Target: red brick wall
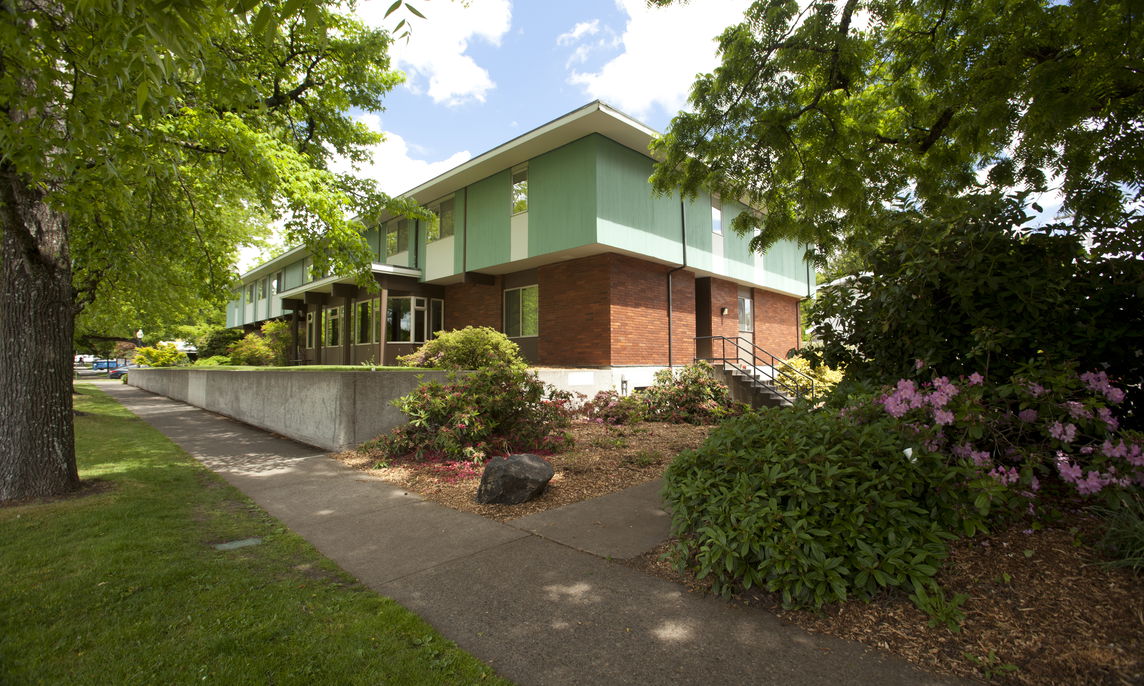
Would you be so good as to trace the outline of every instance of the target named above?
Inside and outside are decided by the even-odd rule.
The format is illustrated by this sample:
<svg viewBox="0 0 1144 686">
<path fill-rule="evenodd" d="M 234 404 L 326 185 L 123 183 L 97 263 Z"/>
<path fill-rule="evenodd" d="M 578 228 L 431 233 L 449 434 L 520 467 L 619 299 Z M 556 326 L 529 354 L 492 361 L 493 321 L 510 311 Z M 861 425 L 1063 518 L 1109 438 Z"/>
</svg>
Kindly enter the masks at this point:
<svg viewBox="0 0 1144 686">
<path fill-rule="evenodd" d="M 754 289 L 755 313 L 755 344 L 771 353 L 785 358 L 789 349 L 800 347 L 799 308 L 800 298 Z"/>
<path fill-rule="evenodd" d="M 716 278 L 711 278 L 711 335 L 732 338 L 739 337 L 738 302 L 738 284 Z M 722 308 L 727 308 L 728 312 L 725 316 L 721 314 Z"/>
<path fill-rule="evenodd" d="M 539 327 L 538 356 L 539 364 L 557 366 L 605 366 L 611 364 L 611 348 L 609 304 L 608 296 L 613 255 L 605 254 L 545 266 L 538 268 L 539 306 Z"/>
<path fill-rule="evenodd" d="M 672 268 L 624 256 L 615 256 L 612 266 L 611 329 L 612 365 L 664 365 L 668 363 L 667 306 L 667 274 Z M 685 364 L 693 360 L 695 353 L 694 339 L 695 333 L 695 298 L 694 275 L 686 270 L 672 273 L 672 357 L 675 364 Z"/>
<path fill-rule="evenodd" d="M 497 277 L 495 283 L 491 285 L 465 284 L 450 285 L 445 287 L 445 312 L 444 325 L 446 330 L 459 329 L 468 326 L 485 326 L 500 330 L 504 327 L 502 311 L 503 303 L 501 277 Z"/>
</svg>

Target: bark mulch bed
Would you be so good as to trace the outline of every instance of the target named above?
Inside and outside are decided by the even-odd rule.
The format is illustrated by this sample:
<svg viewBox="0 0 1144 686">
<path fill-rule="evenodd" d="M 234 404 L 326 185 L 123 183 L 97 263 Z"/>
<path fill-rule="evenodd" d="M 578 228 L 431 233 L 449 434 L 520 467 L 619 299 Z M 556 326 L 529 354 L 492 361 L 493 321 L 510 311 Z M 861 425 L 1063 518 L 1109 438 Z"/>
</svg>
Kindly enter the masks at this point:
<svg viewBox="0 0 1144 686">
<path fill-rule="evenodd" d="M 668 463 L 683 450 L 697 448 L 713 427 L 682 424 L 646 423 L 633 426 L 612 426 L 578 421 L 570 428 L 574 446 L 566 452 L 544 456 L 554 466 L 555 474 L 541 498 L 516 506 L 476 504 L 475 498 L 480 476 L 479 469 L 458 469 L 439 463 L 421 463 L 391 460 L 388 467 L 375 468 L 381 455 L 349 451 L 334 455 L 336 459 L 448 507 L 481 515 L 502 522 L 619 491 L 660 477 Z"/>
<path fill-rule="evenodd" d="M 1144 575 L 1104 566 L 1094 543 L 1100 538 L 1100 521 L 1082 512 L 1069 512 L 1055 525 L 1032 532 L 1021 525 L 989 536 L 956 542 L 938 578 L 948 597 L 961 592 L 968 596 L 961 608 L 966 618 L 957 634 L 942 625 L 929 627 L 929 619 L 902 594 L 885 593 L 868 603 L 853 602 L 827 607 L 820 612 L 783 610 L 774 594 L 749 591 L 731 598 L 734 604 L 772 612 L 807 630 L 854 640 L 897 655 L 931 671 L 1010 684 L 1106 684 L 1113 685 L 1144 684 Z M 711 427 L 649 423 L 627 427 L 580 423 L 573 427 L 574 449 L 548 457 L 557 473 L 543 497 L 520 506 L 476 505 L 474 498 L 479 478 L 458 478 L 456 472 L 436 466 L 394 462 L 390 467 L 372 469 L 380 456 L 349 452 L 336 455 L 338 459 L 446 506 L 505 521 L 595 497 L 658 478 L 676 453 L 700 445 Z M 624 564 L 702 593 L 710 588 L 689 573 L 678 573 L 669 559 L 670 543 Z"/>
</svg>

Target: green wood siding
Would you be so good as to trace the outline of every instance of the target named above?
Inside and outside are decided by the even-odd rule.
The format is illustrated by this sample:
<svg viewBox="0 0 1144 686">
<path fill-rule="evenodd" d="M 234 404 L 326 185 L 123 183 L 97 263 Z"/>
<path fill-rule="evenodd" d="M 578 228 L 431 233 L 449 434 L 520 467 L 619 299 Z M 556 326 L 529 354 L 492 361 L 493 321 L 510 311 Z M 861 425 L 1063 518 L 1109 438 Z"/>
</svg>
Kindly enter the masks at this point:
<svg viewBox="0 0 1144 686">
<path fill-rule="evenodd" d="M 722 208 L 725 268 L 728 276 L 753 281 L 754 277 L 755 256 L 750 250 L 749 245 L 751 234 L 741 235 L 731 228 L 731 223 L 741 213 L 747 210 L 745 206 L 737 202 L 729 202 L 723 201 Z"/>
<path fill-rule="evenodd" d="M 711 205 L 710 196 L 706 194 L 700 194 L 694 199 L 686 202 L 685 209 L 685 215 L 687 242 L 687 251 L 686 260 L 689 266 L 708 271 L 712 270 L 712 260 Z"/>
<path fill-rule="evenodd" d="M 529 161 L 528 170 L 529 207 L 528 212 L 528 253 L 530 257 L 597 242 L 596 229 L 596 160 L 599 143 L 606 140 L 600 135 L 592 135 L 551 151 Z M 507 221 L 509 216 L 506 211 L 504 253 L 506 262 L 509 250 Z M 506 198 L 510 189 L 506 184 Z"/>
<path fill-rule="evenodd" d="M 466 217 L 467 189 L 462 189 L 454 194 L 454 273 L 462 273 L 465 268 L 465 258 L 464 254 L 465 236 L 467 229 L 465 225 Z"/>
<path fill-rule="evenodd" d="M 467 270 L 472 271 L 508 262 L 510 254 L 510 236 L 509 229 L 511 194 L 511 181 L 509 169 L 475 183 L 467 189 L 468 209 Z"/>
<path fill-rule="evenodd" d="M 382 262 L 381 256 L 380 233 L 378 227 L 374 227 L 365 230 L 363 235 L 369 246 L 375 262 Z"/>
<path fill-rule="evenodd" d="M 770 247 L 763 257 L 764 272 L 763 277 L 763 285 L 774 289 L 806 295 L 808 290 L 808 266 L 804 260 L 805 248 L 791 240 L 780 240 Z M 813 277 L 813 269 L 809 273 Z"/>
<path fill-rule="evenodd" d="M 682 261 L 681 209 L 679 194 L 658 196 L 653 193 L 648 181 L 654 162 L 648 157 L 605 138 L 595 135 L 597 143 L 597 176 L 596 181 L 599 224 L 599 242 L 675 262 Z"/>
<path fill-rule="evenodd" d="M 283 268 L 283 289 L 288 290 L 296 288 L 302 285 L 304 280 L 302 259 L 288 265 Z"/>
</svg>

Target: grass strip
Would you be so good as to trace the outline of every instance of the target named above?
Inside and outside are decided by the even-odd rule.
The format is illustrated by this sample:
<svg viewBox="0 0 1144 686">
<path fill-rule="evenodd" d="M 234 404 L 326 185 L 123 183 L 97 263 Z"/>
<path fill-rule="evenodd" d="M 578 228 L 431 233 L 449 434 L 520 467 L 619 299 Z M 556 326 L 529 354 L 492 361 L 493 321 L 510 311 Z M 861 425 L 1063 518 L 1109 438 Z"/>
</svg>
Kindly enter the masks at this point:
<svg viewBox="0 0 1144 686">
<path fill-rule="evenodd" d="M 231 684 L 380 684 L 505 683 L 488 667 L 443 638 L 416 615 L 366 588 L 148 425 L 92 386 L 78 386 L 75 407 L 86 414 L 75 417 L 77 456 L 87 495 L 0 509 L 0 684 L 112 684 L 213 682 Z M 221 552 L 212 545 L 246 538 L 262 538 L 259 544 Z"/>
</svg>

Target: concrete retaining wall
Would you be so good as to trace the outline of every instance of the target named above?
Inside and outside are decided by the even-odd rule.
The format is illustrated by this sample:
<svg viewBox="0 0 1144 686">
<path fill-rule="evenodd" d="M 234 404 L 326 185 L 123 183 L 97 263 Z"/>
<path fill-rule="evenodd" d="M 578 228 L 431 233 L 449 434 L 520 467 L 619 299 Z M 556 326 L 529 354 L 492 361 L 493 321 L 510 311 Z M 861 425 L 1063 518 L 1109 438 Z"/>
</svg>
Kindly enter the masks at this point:
<svg viewBox="0 0 1144 686">
<path fill-rule="evenodd" d="M 142 389 L 194 405 L 326 450 L 336 451 L 360 444 L 405 423 L 406 416 L 390 404 L 392 400 L 410 392 L 423 380 L 445 380 L 445 372 L 426 370 L 396 371 L 253 371 L 245 370 L 165 368 L 161 369 L 132 369 L 128 376 L 129 383 Z"/>
</svg>

